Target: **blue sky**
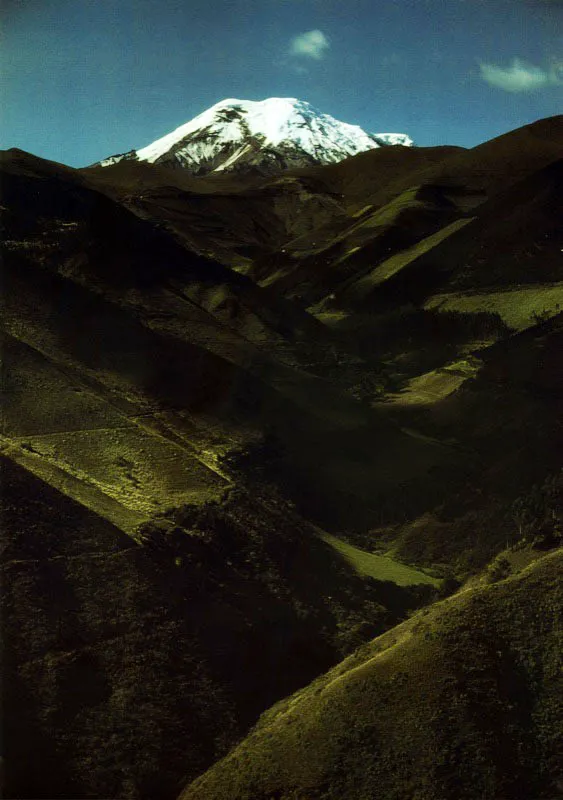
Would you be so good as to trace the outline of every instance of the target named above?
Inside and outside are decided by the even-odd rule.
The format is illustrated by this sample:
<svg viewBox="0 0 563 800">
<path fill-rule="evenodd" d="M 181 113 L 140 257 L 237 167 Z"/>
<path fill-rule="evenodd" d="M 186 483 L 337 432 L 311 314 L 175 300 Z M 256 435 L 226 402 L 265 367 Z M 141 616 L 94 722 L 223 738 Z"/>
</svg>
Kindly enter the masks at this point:
<svg viewBox="0 0 563 800">
<path fill-rule="evenodd" d="M 0 148 L 20 148 L 74 166 L 83 166 L 110 154 L 144 146 L 226 97 L 257 100 L 272 96 L 290 96 L 306 100 L 324 112 L 373 132 L 406 132 L 421 146 L 449 143 L 470 146 L 539 118 L 562 112 L 563 103 L 563 2 L 559 0 L 181 0 L 3 0 Z"/>
</svg>

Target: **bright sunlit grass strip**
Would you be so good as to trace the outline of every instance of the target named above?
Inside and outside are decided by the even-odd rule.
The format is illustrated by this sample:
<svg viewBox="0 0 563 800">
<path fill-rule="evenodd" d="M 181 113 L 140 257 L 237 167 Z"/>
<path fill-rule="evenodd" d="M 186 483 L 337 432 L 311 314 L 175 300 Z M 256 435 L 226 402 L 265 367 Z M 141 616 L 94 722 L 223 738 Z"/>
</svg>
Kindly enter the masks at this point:
<svg viewBox="0 0 563 800">
<path fill-rule="evenodd" d="M 319 531 L 319 536 L 328 544 L 338 551 L 355 570 L 361 575 L 383 581 L 391 581 L 400 586 L 407 586 L 424 584 L 439 585 L 440 581 L 420 571 L 396 561 L 388 557 L 374 554 L 360 549 L 328 533 Z"/>
<path fill-rule="evenodd" d="M 516 330 L 522 330 L 536 323 L 535 315 L 542 315 L 553 316 L 563 308 L 563 281 L 555 284 L 527 286 L 480 293 L 452 293 L 437 295 L 430 299 L 424 308 L 442 311 L 455 311 L 465 313 L 488 312 L 498 313 L 507 325 Z"/>
</svg>

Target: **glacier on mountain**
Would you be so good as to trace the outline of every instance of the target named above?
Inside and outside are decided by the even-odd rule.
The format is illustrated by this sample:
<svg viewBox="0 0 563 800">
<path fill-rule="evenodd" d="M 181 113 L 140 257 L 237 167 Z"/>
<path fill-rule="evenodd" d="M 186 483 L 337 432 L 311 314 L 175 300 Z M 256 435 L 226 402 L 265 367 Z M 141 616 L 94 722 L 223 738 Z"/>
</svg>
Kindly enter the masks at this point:
<svg viewBox="0 0 563 800">
<path fill-rule="evenodd" d="M 293 166 L 333 163 L 364 151 L 390 145 L 413 146 L 413 141 L 405 134 L 388 133 L 370 134 L 358 126 L 342 122 L 329 115 L 319 112 L 308 103 L 294 98 L 271 98 L 261 101 L 250 101 L 234 99 L 223 100 L 173 131 L 142 148 L 122 155 L 112 156 L 100 162 L 100 166 L 110 166 L 122 160 L 134 160 L 185 168 L 194 173 L 231 171 L 245 167 L 266 167 L 281 169 Z"/>
</svg>

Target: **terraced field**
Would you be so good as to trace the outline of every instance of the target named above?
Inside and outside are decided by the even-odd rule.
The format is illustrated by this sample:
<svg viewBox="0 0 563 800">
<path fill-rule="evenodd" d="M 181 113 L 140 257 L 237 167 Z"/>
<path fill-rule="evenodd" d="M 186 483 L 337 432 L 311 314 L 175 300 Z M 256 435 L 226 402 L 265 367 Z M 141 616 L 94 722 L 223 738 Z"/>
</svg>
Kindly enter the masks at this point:
<svg viewBox="0 0 563 800">
<path fill-rule="evenodd" d="M 452 394 L 460 388 L 466 380 L 475 376 L 479 370 L 478 360 L 470 357 L 420 375 L 410 380 L 403 390 L 399 393 L 387 395 L 383 401 L 376 401 L 375 405 L 385 405 L 414 406 L 431 404 L 439 401 Z"/>
<path fill-rule="evenodd" d="M 101 491 L 132 510 L 150 515 L 171 506 L 211 500 L 226 483 L 222 478 L 199 461 L 193 453 L 158 436 L 137 427 L 118 428 L 66 432 L 28 437 L 29 446 L 42 457 L 73 475 L 98 487 Z"/>
<path fill-rule="evenodd" d="M 170 441 L 145 415 L 129 416 L 115 406 L 112 398 L 69 369 L 56 364 L 35 349 L 7 334 L 3 341 L 3 414 L 0 422 L 4 451 L 35 474 L 50 481 L 71 497 L 85 503 L 88 507 L 130 531 L 140 522 L 172 505 L 204 502 L 217 496 L 226 483 L 225 479 L 198 458 L 193 448 L 181 441 Z"/>
</svg>

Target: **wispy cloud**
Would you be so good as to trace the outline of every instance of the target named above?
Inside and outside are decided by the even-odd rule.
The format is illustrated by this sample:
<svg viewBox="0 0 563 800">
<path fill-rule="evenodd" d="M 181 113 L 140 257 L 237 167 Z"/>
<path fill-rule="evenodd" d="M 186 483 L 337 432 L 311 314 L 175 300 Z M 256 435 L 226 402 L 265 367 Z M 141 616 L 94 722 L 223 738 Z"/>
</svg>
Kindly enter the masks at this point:
<svg viewBox="0 0 563 800">
<path fill-rule="evenodd" d="M 329 40 L 322 31 L 317 29 L 301 33 L 291 39 L 289 51 L 290 55 L 300 57 L 309 58 L 315 60 L 321 60 L 330 46 Z"/>
<path fill-rule="evenodd" d="M 480 77 L 491 86 L 510 92 L 532 92 L 553 85 L 563 84 L 563 66 L 559 63 L 555 63 L 547 70 L 524 61 L 518 58 L 514 58 L 511 64 L 505 67 L 480 61 Z"/>
</svg>

